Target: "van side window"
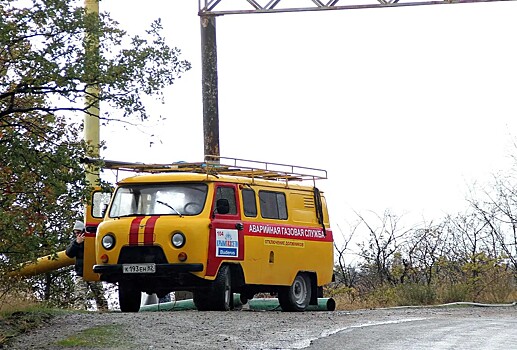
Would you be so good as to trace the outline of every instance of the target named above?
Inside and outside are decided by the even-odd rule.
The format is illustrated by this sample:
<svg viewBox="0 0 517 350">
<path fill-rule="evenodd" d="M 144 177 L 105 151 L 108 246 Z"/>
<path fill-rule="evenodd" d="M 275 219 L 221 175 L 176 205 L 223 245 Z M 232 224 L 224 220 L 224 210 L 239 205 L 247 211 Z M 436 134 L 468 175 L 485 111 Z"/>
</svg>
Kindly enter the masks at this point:
<svg viewBox="0 0 517 350">
<path fill-rule="evenodd" d="M 219 199 L 227 199 L 229 203 L 230 210 L 229 210 L 228 214 L 235 214 L 237 213 L 235 196 L 235 191 L 233 187 L 225 187 L 219 186 L 221 187 L 217 187 L 216 194 L 216 201 Z"/>
<path fill-rule="evenodd" d="M 242 192 L 244 215 L 248 217 L 256 217 L 257 215 L 257 208 L 256 203 L 255 194 L 254 190 L 250 189 L 243 189 Z"/>
<path fill-rule="evenodd" d="M 279 192 L 263 191 L 259 191 L 259 195 L 261 214 L 262 218 L 276 219 L 280 219 L 284 220 L 287 219 L 287 211 L 285 195 L 286 194 Z"/>
</svg>

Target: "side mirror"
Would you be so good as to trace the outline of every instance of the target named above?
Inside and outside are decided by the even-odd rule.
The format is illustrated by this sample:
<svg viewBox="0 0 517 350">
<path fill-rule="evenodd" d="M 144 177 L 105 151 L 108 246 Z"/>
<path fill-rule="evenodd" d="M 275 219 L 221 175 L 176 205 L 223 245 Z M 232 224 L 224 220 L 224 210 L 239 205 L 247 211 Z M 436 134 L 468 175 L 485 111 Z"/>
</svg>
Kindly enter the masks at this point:
<svg viewBox="0 0 517 350">
<path fill-rule="evenodd" d="M 91 212 L 92 219 L 100 219 L 104 218 L 106 210 L 109 204 L 111 197 L 111 193 L 97 191 L 93 193 L 92 202 L 89 204 Z"/>
<path fill-rule="evenodd" d="M 230 207 L 228 199 L 222 198 L 220 199 L 218 199 L 216 203 L 216 213 L 221 214 L 228 214 L 230 210 Z"/>
<path fill-rule="evenodd" d="M 95 226 L 86 226 L 85 231 L 85 232 L 90 233 L 94 233 L 95 235 L 97 228 L 98 225 L 93 225 Z"/>
</svg>

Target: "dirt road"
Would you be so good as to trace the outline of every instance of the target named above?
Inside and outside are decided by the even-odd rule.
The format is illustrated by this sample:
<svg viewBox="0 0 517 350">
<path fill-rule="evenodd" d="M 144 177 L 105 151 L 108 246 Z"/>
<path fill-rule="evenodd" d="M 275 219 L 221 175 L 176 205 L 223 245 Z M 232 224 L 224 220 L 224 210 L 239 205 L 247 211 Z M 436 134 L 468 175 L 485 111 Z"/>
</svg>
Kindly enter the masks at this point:
<svg viewBox="0 0 517 350">
<path fill-rule="evenodd" d="M 290 313 L 275 311 L 250 311 L 214 312 L 184 311 L 145 312 L 133 314 L 124 314 L 117 312 L 72 314 L 58 317 L 46 326 L 14 340 L 6 349 L 66 349 L 59 341 L 86 330 L 104 328 L 114 331 L 109 336 L 109 344 L 77 346 L 72 349 L 241 349 L 245 350 L 264 349 L 376 349 L 414 349 L 413 345 L 420 341 L 419 349 L 436 349 L 434 345 L 446 335 L 455 332 L 469 332 L 469 324 L 475 325 L 476 333 L 482 334 L 484 327 L 488 333 L 498 332 L 506 334 L 504 341 L 508 350 L 508 342 L 517 345 L 517 307 L 444 307 L 438 308 L 408 308 L 346 311 Z M 469 334 L 455 334 L 454 349 L 473 348 L 460 346 L 472 340 L 473 332 Z M 431 334 L 436 327 L 438 331 L 426 339 L 421 335 Z M 454 324 L 462 325 L 455 329 Z"/>
</svg>

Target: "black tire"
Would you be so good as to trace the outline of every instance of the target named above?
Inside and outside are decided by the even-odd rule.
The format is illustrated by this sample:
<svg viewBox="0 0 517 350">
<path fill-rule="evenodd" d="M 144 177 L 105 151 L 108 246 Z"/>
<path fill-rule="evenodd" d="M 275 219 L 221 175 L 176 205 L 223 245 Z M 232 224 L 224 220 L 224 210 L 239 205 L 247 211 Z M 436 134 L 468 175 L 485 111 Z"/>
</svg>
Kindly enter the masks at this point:
<svg viewBox="0 0 517 350">
<path fill-rule="evenodd" d="M 228 311 L 233 309 L 233 295 L 231 285 L 231 275 L 229 266 L 223 264 L 220 268 L 217 276 L 208 290 L 202 290 L 194 292 L 194 304 L 199 311 Z"/>
<path fill-rule="evenodd" d="M 193 301 L 198 311 L 209 311 L 210 309 L 210 302 L 208 294 L 209 294 L 209 290 L 203 289 L 199 290 L 197 290 L 193 292 Z"/>
<path fill-rule="evenodd" d="M 141 298 L 141 292 L 133 283 L 125 282 L 119 282 L 119 286 L 118 290 L 120 311 L 125 312 L 138 312 L 140 308 Z"/>
<path fill-rule="evenodd" d="M 292 285 L 288 287 L 283 287 L 279 290 L 278 295 L 279 303 L 283 311 L 292 312 L 301 312 L 305 310 L 310 303 L 311 295 L 311 283 L 310 276 L 303 273 L 299 273 L 295 278 Z"/>
<path fill-rule="evenodd" d="M 250 292 L 246 293 L 247 292 L 243 292 L 241 293 L 240 294 L 240 300 L 243 305 L 249 302 L 249 300 L 253 299 L 255 295 Z"/>
</svg>

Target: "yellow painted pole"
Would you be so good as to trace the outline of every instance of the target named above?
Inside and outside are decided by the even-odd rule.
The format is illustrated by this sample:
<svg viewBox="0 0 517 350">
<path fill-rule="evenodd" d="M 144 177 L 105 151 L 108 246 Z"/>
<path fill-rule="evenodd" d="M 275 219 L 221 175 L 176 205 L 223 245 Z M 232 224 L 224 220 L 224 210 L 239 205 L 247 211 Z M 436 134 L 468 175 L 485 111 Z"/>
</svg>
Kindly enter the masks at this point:
<svg viewBox="0 0 517 350">
<path fill-rule="evenodd" d="M 100 87 L 96 81 L 88 83 L 85 96 L 85 102 L 86 112 L 84 118 L 84 140 L 89 144 L 90 148 L 88 156 L 95 159 L 100 158 L 99 150 L 100 140 L 100 108 L 99 103 Z M 87 232 L 84 243 L 83 279 L 89 281 L 99 280 L 99 274 L 93 273 L 93 266 L 96 262 L 95 245 L 95 233 Z M 90 69 L 94 67 L 99 67 L 99 34 L 96 32 L 87 32 L 85 40 L 86 40 L 85 49 L 92 61 L 85 62 Z M 98 167 L 86 166 L 86 179 L 91 186 L 99 186 L 100 172 Z M 94 15 L 99 21 L 99 0 L 85 0 L 84 2 L 86 13 Z M 88 209 L 88 205 L 85 208 L 85 223 L 88 227 Z"/>
<path fill-rule="evenodd" d="M 35 262 L 28 263 L 23 265 L 20 269 L 12 272 L 8 275 L 12 276 L 22 276 L 27 277 L 36 275 L 56 270 L 57 269 L 74 264 L 75 259 L 67 257 L 64 250 L 60 252 L 56 253 L 56 255 L 49 255 L 38 258 Z"/>
<path fill-rule="evenodd" d="M 91 150 L 89 156 L 93 158 L 99 158 L 100 130 L 99 107 L 99 103 L 98 99 L 99 95 L 99 87 L 97 84 L 87 85 L 86 91 L 85 102 L 86 112 L 84 118 L 84 140 L 91 146 Z M 96 60 L 99 54 L 99 39 L 97 33 L 87 33 L 87 41 L 86 50 L 92 53 Z M 99 168 L 87 167 L 87 181 L 93 186 L 97 185 L 99 178 Z M 87 13 L 99 15 L 99 0 L 85 0 L 84 4 Z"/>
</svg>

